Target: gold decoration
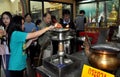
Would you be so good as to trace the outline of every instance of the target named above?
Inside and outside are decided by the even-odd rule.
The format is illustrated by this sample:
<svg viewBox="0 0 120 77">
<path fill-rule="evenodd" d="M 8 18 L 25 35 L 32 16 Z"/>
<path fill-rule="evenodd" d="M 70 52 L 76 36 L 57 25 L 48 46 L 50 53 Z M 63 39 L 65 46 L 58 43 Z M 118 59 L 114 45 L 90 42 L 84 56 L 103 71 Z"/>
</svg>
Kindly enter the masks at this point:
<svg viewBox="0 0 120 77">
<path fill-rule="evenodd" d="M 111 13 L 109 15 L 108 22 L 116 23 L 117 19 L 118 13 L 115 8 L 115 5 L 113 4 Z"/>
</svg>

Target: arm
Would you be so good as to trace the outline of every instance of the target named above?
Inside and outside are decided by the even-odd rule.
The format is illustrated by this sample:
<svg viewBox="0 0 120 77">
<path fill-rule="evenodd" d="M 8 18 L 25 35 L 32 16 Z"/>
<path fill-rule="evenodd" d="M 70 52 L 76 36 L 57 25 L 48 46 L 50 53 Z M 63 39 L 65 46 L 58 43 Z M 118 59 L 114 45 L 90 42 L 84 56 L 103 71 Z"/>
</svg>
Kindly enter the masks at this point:
<svg viewBox="0 0 120 77">
<path fill-rule="evenodd" d="M 26 37 L 27 41 L 29 39 L 35 38 L 45 33 L 45 32 L 54 28 L 54 26 L 50 26 L 48 27 L 47 27 L 41 30 L 35 31 L 37 32 L 28 33 L 27 38 Z"/>
<path fill-rule="evenodd" d="M 86 28 L 88 24 L 87 23 L 87 17 L 84 18 L 84 22 L 85 28 Z"/>
</svg>

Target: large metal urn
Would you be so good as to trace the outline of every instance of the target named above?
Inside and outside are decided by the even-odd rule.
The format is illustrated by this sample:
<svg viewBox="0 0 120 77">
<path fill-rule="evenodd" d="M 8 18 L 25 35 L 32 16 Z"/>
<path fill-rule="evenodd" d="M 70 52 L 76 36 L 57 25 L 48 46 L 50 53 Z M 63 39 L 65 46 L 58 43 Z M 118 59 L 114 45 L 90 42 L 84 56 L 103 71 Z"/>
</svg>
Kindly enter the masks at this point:
<svg viewBox="0 0 120 77">
<path fill-rule="evenodd" d="M 88 57 L 88 59 L 91 65 L 99 69 L 107 71 L 113 71 L 117 70 L 120 65 L 120 57 L 119 59 L 118 55 L 120 52 L 120 44 L 119 43 L 107 42 L 109 43 L 100 44 L 96 44 L 91 46 L 90 47 L 88 43 L 85 43 L 85 52 Z"/>
</svg>

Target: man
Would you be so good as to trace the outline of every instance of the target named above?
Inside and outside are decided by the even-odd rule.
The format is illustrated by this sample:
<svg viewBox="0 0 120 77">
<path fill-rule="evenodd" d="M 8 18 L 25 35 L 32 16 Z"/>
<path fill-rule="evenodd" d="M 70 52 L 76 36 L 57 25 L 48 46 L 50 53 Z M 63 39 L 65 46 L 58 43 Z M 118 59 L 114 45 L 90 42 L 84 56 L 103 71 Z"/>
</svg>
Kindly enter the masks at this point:
<svg viewBox="0 0 120 77">
<path fill-rule="evenodd" d="M 40 52 L 43 52 L 43 58 L 50 57 L 52 54 L 52 43 L 50 39 L 51 33 L 49 31 L 47 32 L 41 36 L 39 38 L 39 43 L 41 46 L 42 51 Z M 50 13 L 46 13 L 43 15 L 43 19 L 39 27 L 39 29 L 42 29 L 46 27 L 51 25 L 51 14 Z"/>
<path fill-rule="evenodd" d="M 64 28 L 68 27 L 75 30 L 75 25 L 73 21 L 72 20 L 71 18 L 70 20 L 70 11 L 66 9 L 67 10 L 63 10 L 63 17 L 64 18 L 60 19 L 60 23 L 63 27 Z"/>
<path fill-rule="evenodd" d="M 63 11 L 63 17 L 64 18 L 60 19 L 60 24 L 61 24 L 63 28 L 70 28 L 70 31 L 66 33 L 66 37 L 67 35 L 70 36 L 70 35 L 74 37 L 75 31 L 76 30 L 75 25 L 71 18 L 70 17 L 70 11 L 66 9 L 64 10 Z M 76 47 L 75 46 L 75 39 L 72 39 L 64 42 L 65 52 L 69 54 L 70 54 L 76 51 L 75 48 L 72 49 L 72 47 Z M 74 46 L 72 46 L 73 44 Z"/>
<path fill-rule="evenodd" d="M 79 15 L 80 13 L 80 15 L 76 17 L 75 21 L 76 29 L 76 36 L 79 37 L 81 35 L 78 33 L 86 31 L 85 30 L 86 22 L 85 11 L 84 10 L 80 10 Z M 83 42 L 78 40 L 77 41 L 77 46 L 76 47 L 78 48 L 76 48 L 78 52 L 80 47 L 81 49 L 81 45 L 83 45 Z"/>
<path fill-rule="evenodd" d="M 76 17 L 75 22 L 77 34 L 77 37 L 79 37 L 79 33 L 82 32 L 84 32 L 86 24 L 87 20 L 86 22 L 85 11 L 84 10 L 80 10 L 79 15 L 80 13 L 80 15 Z"/>
<path fill-rule="evenodd" d="M 36 27 L 34 23 L 32 22 L 32 18 L 30 13 L 27 13 L 25 16 L 25 24 L 24 22 L 25 28 L 25 32 L 29 33 L 33 31 L 36 31 Z"/>
</svg>

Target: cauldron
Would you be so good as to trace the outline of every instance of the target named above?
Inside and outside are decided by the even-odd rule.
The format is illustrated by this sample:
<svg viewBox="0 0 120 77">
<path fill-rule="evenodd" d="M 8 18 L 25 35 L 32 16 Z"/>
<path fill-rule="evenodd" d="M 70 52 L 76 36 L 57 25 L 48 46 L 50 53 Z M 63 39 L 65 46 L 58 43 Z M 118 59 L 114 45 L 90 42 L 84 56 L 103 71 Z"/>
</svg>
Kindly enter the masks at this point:
<svg viewBox="0 0 120 77">
<path fill-rule="evenodd" d="M 86 54 L 88 57 L 89 62 L 92 66 L 102 70 L 110 71 L 114 71 L 117 70 L 120 64 L 120 59 L 119 61 L 118 55 L 120 51 L 120 44 L 118 43 L 114 43 L 110 42 L 109 43 L 101 44 L 97 44 L 91 46 L 91 48 L 88 44 L 88 42 L 85 46 L 85 50 Z"/>
</svg>

